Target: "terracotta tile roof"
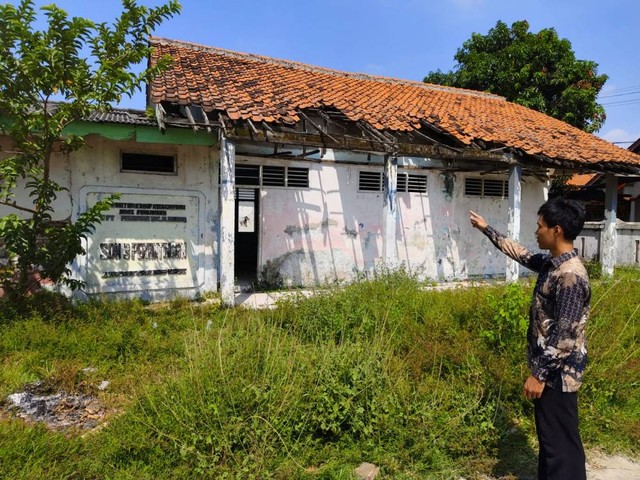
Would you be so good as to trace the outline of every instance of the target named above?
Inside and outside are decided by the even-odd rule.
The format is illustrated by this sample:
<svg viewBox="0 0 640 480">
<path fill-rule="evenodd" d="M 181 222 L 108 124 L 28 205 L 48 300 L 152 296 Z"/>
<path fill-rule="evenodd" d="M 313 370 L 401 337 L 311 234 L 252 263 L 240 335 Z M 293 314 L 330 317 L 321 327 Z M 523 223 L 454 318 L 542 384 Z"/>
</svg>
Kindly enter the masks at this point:
<svg viewBox="0 0 640 480">
<path fill-rule="evenodd" d="M 567 185 L 578 187 L 582 187 L 588 185 L 596 176 L 596 174 L 575 174 L 567 181 Z"/>
<path fill-rule="evenodd" d="M 553 159 L 586 164 L 613 162 L 640 167 L 640 156 L 541 113 L 510 102 L 496 95 L 397 79 L 342 72 L 304 64 L 159 38 L 152 38 L 153 53 L 151 59 L 152 65 L 160 56 L 169 55 L 175 60 L 169 70 L 154 79 L 150 87 L 151 103 L 168 102 L 184 105 L 199 104 L 206 111 L 223 111 L 232 119 L 285 123 L 293 123 L 300 120 L 296 109 L 331 107 L 340 111 L 352 121 L 364 120 L 379 130 L 408 131 L 421 128 L 424 121 L 467 145 L 479 140 L 493 146 L 504 146 L 520 150 L 529 155 L 539 155 Z"/>
</svg>

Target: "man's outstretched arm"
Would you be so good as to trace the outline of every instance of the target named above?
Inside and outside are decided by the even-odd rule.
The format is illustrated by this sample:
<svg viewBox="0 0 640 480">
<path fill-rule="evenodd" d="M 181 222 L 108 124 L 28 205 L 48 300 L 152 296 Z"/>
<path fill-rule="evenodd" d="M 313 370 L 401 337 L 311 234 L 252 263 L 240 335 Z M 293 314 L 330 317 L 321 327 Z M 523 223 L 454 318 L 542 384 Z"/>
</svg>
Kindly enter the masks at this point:
<svg viewBox="0 0 640 480">
<path fill-rule="evenodd" d="M 534 254 L 526 248 L 515 241 L 507 237 L 490 226 L 482 216 L 473 211 L 469 211 L 471 224 L 475 228 L 483 232 L 496 247 L 508 256 L 527 268 L 535 271 L 539 271 L 547 255 Z"/>
</svg>

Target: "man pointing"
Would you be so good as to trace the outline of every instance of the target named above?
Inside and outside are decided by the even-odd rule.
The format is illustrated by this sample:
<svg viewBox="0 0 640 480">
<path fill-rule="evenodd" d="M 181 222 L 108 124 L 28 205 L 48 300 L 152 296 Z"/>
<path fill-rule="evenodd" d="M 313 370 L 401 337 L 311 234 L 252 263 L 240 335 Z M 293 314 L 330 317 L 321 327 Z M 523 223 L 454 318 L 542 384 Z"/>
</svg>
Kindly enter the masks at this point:
<svg viewBox="0 0 640 480">
<path fill-rule="evenodd" d="M 477 213 L 470 211 L 471 224 L 486 235 L 498 249 L 524 266 L 538 273 L 530 308 L 530 317 L 527 335 L 527 354 L 529 373 L 523 388 L 524 396 L 534 401 L 536 430 L 539 442 L 538 475 L 539 480 L 586 480 L 585 456 L 578 428 L 577 394 L 587 359 L 585 328 L 588 317 L 591 294 L 588 275 L 572 244 L 582 229 L 585 217 L 584 208 L 577 202 L 556 197 L 542 205 L 538 211 L 536 237 L 539 247 L 549 253 L 534 253 L 495 230 Z"/>
</svg>

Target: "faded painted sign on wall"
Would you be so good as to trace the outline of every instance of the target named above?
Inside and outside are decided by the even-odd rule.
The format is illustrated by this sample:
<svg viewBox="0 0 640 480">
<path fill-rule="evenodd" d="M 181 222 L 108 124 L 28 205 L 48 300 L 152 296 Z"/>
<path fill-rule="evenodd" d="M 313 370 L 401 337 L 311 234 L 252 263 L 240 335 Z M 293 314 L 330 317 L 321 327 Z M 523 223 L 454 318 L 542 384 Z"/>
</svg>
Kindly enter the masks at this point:
<svg viewBox="0 0 640 480">
<path fill-rule="evenodd" d="M 170 192 L 137 193 L 135 189 L 128 189 L 105 215 L 105 219 L 88 242 L 86 261 L 84 265 L 88 291 L 129 291 L 142 289 L 191 288 L 200 285 L 203 229 L 200 194 L 192 192 Z M 91 205 L 110 192 L 86 192 L 86 205 Z"/>
</svg>

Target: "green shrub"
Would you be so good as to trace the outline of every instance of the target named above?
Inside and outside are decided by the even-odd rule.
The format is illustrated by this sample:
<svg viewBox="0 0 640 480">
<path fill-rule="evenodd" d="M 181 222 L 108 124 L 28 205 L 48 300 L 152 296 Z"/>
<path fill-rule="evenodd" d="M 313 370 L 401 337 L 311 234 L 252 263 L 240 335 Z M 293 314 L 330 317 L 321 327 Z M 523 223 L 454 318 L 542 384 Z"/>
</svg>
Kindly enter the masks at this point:
<svg viewBox="0 0 640 480">
<path fill-rule="evenodd" d="M 5 396 L 27 382 L 48 377 L 78 390 L 107 378 L 112 384 L 100 397 L 111 413 L 106 427 L 81 439 L 73 432 L 62 435 L 16 421 L 0 421 L 0 469 L 14 478 L 264 478 L 285 479 L 352 478 L 353 468 L 365 460 L 381 465 L 384 478 L 452 478 L 480 475 L 528 477 L 535 471 L 534 432 L 531 403 L 522 397 L 522 383 L 527 375 L 524 330 L 531 287 L 529 283 L 436 291 L 425 290 L 415 279 L 394 271 L 341 289 L 330 289 L 306 300 L 302 295 L 282 302 L 276 309 L 261 311 L 200 306 L 180 300 L 166 305 L 145 306 L 142 302 L 89 302 L 47 314 L 45 303 L 21 318 L 0 322 L 0 395 Z M 580 395 L 581 427 L 586 445 L 639 454 L 640 439 L 640 317 L 637 296 L 640 274 L 636 269 L 617 269 L 615 278 L 593 282 L 592 314 L 587 327 L 590 361 Z M 95 373 L 77 375 L 86 365 L 96 367 Z"/>
<path fill-rule="evenodd" d="M 480 336 L 488 342 L 490 348 L 501 352 L 513 348 L 522 348 L 525 342 L 529 319 L 529 307 L 532 295 L 519 283 L 510 283 L 505 286 L 499 294 L 489 294 L 487 298 L 487 306 L 493 313 L 491 325 L 480 332 Z"/>
</svg>

